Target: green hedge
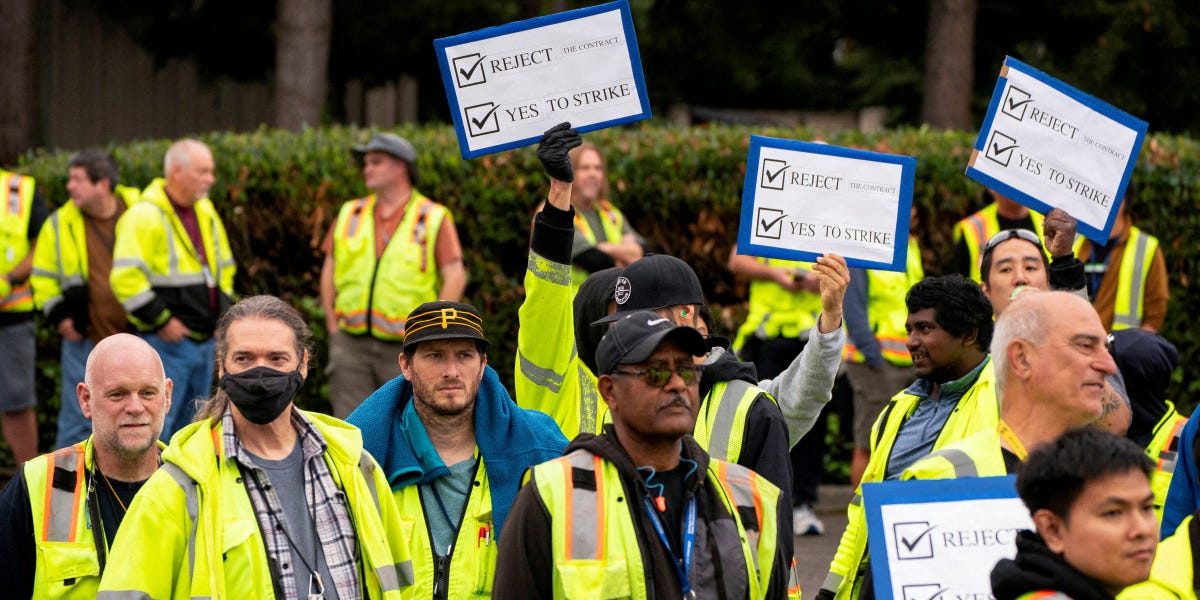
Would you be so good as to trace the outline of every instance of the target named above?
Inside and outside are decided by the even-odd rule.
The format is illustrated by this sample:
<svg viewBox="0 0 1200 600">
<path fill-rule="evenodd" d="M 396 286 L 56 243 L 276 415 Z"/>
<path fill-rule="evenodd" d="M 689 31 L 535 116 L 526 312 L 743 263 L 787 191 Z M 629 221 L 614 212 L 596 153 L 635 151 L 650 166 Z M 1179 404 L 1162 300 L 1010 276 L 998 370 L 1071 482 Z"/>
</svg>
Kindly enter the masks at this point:
<svg viewBox="0 0 1200 600">
<path fill-rule="evenodd" d="M 320 244 L 342 201 L 364 194 L 360 175 L 346 149 L 367 139 L 372 131 L 338 127 L 291 132 L 263 129 L 250 133 L 217 133 L 201 136 L 213 149 L 219 178 L 211 194 L 225 221 L 239 266 L 236 288 L 240 294 L 273 293 L 297 304 L 309 317 L 318 341 L 317 362 L 303 391 L 302 406 L 327 410 L 327 386 L 321 363 L 327 346 L 317 293 L 321 260 Z M 750 133 L 810 141 L 815 133 L 804 129 L 694 128 L 642 125 L 588 133 L 585 137 L 606 150 L 613 198 L 658 251 L 677 255 L 693 264 L 727 330 L 736 327 L 746 290 L 723 267 L 735 238 Z M 483 309 L 492 341 L 491 364 L 510 382 L 531 214 L 546 192 L 546 179 L 531 147 L 463 162 L 453 130 L 445 125 L 396 129 L 419 149 L 420 190 L 454 210 L 470 278 L 466 299 Z M 1190 284 L 1200 276 L 1200 146 L 1194 139 L 1154 134 L 1148 137 L 1133 178 L 1140 192 L 1130 211 L 1138 225 L 1160 238 L 1170 271 L 1172 298 L 1164 334 L 1180 348 L 1182 366 L 1176 373 L 1170 394 L 1185 408 L 1193 407 L 1200 384 L 1191 373 L 1200 356 L 1200 327 L 1192 326 L 1189 314 L 1200 314 L 1200 298 L 1189 295 Z M 843 131 L 823 136 L 830 144 L 917 156 L 915 200 L 927 274 L 940 274 L 949 255 L 952 223 L 984 205 L 983 188 L 962 175 L 975 134 L 911 128 L 874 133 Z M 160 140 L 112 146 L 126 184 L 143 185 L 161 173 L 162 156 L 170 141 Z M 39 340 L 39 393 L 44 441 L 52 439 L 57 405 L 57 336 L 43 326 Z M 35 176 L 54 207 L 66 201 L 65 183 L 69 151 L 42 152 L 26 157 L 15 170 Z"/>
</svg>

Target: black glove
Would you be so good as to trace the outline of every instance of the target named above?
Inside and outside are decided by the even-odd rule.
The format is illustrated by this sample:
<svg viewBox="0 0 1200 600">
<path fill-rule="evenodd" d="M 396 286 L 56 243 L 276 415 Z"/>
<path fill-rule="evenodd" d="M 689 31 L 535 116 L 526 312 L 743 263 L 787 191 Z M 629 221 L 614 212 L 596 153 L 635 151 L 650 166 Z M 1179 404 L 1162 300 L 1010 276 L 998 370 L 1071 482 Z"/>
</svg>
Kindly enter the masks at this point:
<svg viewBox="0 0 1200 600">
<path fill-rule="evenodd" d="M 537 154 L 547 174 L 552 178 L 563 182 L 570 183 L 575 179 L 568 154 L 569 150 L 578 146 L 582 143 L 582 139 L 578 132 L 571 128 L 567 121 L 551 128 L 544 133 L 539 143 Z"/>
</svg>

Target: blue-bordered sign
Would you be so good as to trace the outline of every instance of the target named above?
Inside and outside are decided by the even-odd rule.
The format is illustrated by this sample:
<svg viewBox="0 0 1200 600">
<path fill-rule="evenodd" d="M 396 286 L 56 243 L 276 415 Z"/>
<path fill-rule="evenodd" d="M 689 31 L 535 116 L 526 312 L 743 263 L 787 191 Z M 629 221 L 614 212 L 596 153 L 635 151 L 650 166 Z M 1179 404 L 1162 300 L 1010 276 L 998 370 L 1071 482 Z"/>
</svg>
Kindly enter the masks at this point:
<svg viewBox="0 0 1200 600">
<path fill-rule="evenodd" d="M 628 1 L 621 0 L 435 40 L 435 48 L 463 158 L 469 158 L 536 143 L 547 128 L 568 120 L 580 133 L 647 118 L 651 115 L 634 27 Z"/>
<path fill-rule="evenodd" d="M 968 176 L 1012 199 L 1043 213 L 1055 207 L 1063 209 L 1078 220 L 1078 231 L 1092 240 L 1106 244 L 1148 127 L 1147 123 L 1064 83 L 1011 57 L 1006 57 L 966 171 Z"/>
<path fill-rule="evenodd" d="M 821 144 L 751 135 L 743 192 L 737 250 L 738 254 L 812 262 L 820 255 L 831 253 L 842 255 L 850 266 L 903 272 L 905 268 L 916 158 L 878 153 Z"/>
<path fill-rule="evenodd" d="M 941 480 L 920 480 L 867 483 L 862 486 L 875 595 L 882 600 L 928 600 L 938 598 L 990 598 L 990 573 L 996 561 L 1016 555 L 1014 540 L 1017 531 L 1034 528 L 1028 511 L 1016 494 L 1014 476 Z"/>
</svg>

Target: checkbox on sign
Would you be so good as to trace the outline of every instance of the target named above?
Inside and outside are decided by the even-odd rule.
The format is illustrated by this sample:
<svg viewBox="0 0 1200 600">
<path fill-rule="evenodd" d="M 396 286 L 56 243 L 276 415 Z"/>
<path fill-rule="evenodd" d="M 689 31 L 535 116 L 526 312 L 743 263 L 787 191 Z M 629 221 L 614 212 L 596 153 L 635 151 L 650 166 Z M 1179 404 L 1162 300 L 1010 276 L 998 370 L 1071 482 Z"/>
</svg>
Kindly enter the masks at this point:
<svg viewBox="0 0 1200 600">
<path fill-rule="evenodd" d="M 499 128 L 497 112 L 500 106 L 492 102 L 476 105 L 464 108 L 464 115 L 467 122 L 467 129 L 469 136 L 475 137 L 498 132 Z"/>
<path fill-rule="evenodd" d="M 937 527 L 927 522 L 907 522 L 893 524 L 896 551 L 898 560 L 926 559 L 933 557 L 932 531 Z"/>
<path fill-rule="evenodd" d="M 486 70 L 483 65 L 484 56 L 479 53 L 475 53 L 462 56 L 453 59 L 453 66 L 458 87 L 463 88 L 486 83 Z"/>
<path fill-rule="evenodd" d="M 902 600 L 937 600 L 943 596 L 947 589 L 936 583 L 930 584 L 919 584 L 903 585 L 901 588 L 901 596 Z"/>
<path fill-rule="evenodd" d="M 761 168 L 760 187 L 765 189 L 780 190 L 784 190 L 784 182 L 786 178 L 784 174 L 789 165 L 785 161 L 774 159 L 763 159 Z"/>
<path fill-rule="evenodd" d="M 997 130 L 993 132 L 985 150 L 985 157 L 1002 166 L 1008 167 L 1013 154 L 1013 150 L 1019 147 L 1015 139 Z"/>
<path fill-rule="evenodd" d="M 1010 86 L 1001 105 L 1001 111 L 1005 114 L 1018 121 L 1023 120 L 1027 109 L 1032 101 L 1031 95 L 1023 90 L 1014 86 Z"/>
<path fill-rule="evenodd" d="M 757 216 L 756 233 L 757 237 L 762 238 L 780 240 L 783 227 L 783 219 L 786 216 L 782 210 L 767 208 L 759 208 Z"/>
</svg>

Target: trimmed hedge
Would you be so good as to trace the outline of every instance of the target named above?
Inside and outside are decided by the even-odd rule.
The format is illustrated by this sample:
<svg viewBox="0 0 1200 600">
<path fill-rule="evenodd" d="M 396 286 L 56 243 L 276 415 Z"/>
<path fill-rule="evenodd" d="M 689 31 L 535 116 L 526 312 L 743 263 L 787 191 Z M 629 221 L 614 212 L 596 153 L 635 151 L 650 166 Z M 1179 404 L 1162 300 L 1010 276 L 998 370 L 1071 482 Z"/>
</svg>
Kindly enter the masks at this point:
<svg viewBox="0 0 1200 600">
<path fill-rule="evenodd" d="M 327 385 L 321 364 L 326 340 L 317 292 L 322 255 L 319 248 L 341 202 L 363 195 L 361 177 L 347 149 L 368 139 L 372 130 L 334 127 L 293 132 L 265 129 L 249 133 L 216 133 L 200 136 L 213 150 L 219 179 L 211 194 L 225 221 L 239 266 L 235 289 L 241 294 L 274 293 L 292 302 L 308 315 L 317 340 L 317 360 L 299 402 L 309 409 L 328 410 Z M 679 256 L 694 266 L 727 330 L 733 329 L 744 310 L 745 289 L 723 266 L 735 239 L 749 133 L 804 140 L 816 137 L 809 129 L 685 128 L 644 124 L 593 132 L 584 136 L 606 150 L 612 197 L 657 250 Z M 394 129 L 419 149 L 420 190 L 453 209 L 470 277 L 466 299 L 483 310 L 492 347 L 489 363 L 510 382 L 531 214 L 546 192 L 546 179 L 532 147 L 463 161 L 452 128 L 443 125 Z M 1167 135 L 1150 135 L 1143 149 L 1133 178 L 1139 192 L 1129 208 L 1137 224 L 1160 238 L 1171 276 L 1172 298 L 1164 334 L 1179 347 L 1182 366 L 1175 374 L 1170 396 L 1189 410 L 1200 384 L 1192 374 L 1200 354 L 1200 327 L 1192 326 L 1189 314 L 1200 314 L 1200 298 L 1189 295 L 1191 282 L 1200 282 L 1200 145 L 1193 139 Z M 986 204 L 982 187 L 962 175 L 976 134 L 911 128 L 873 133 L 846 131 L 822 135 L 830 144 L 917 156 L 915 200 L 927 274 L 940 274 L 950 253 L 952 223 Z M 121 166 L 123 183 L 142 186 L 161 173 L 167 139 L 110 146 Z M 44 446 L 48 446 L 57 409 L 57 334 L 42 326 L 39 336 L 39 392 Z M 67 200 L 65 186 L 69 151 L 41 151 L 25 158 L 16 170 L 36 177 L 54 207 Z"/>
</svg>

